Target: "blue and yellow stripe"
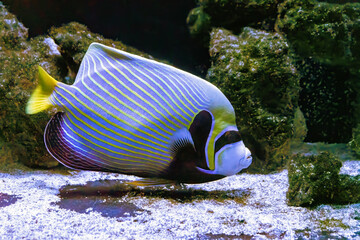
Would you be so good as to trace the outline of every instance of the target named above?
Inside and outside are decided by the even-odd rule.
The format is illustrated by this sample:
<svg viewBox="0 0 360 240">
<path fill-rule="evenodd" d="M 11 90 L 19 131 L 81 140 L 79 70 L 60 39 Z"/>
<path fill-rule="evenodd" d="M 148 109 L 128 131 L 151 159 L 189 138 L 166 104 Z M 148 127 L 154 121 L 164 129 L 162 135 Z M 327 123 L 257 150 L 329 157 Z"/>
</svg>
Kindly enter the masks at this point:
<svg viewBox="0 0 360 240">
<path fill-rule="evenodd" d="M 62 107 L 65 112 L 62 118 L 60 140 L 64 146 L 63 153 L 58 153 L 58 158 L 65 159 L 68 151 L 76 152 L 84 161 L 72 167 L 83 169 L 90 165 L 104 170 L 134 174 L 138 172 L 153 175 L 159 174 L 168 167 L 172 159 L 169 149 L 172 138 L 175 132 L 184 127 L 188 128 L 198 112 L 209 107 L 211 101 L 206 92 L 206 85 L 194 76 L 182 72 L 166 65 L 161 65 L 150 60 L 141 59 L 130 54 L 120 57 L 115 54 L 109 53 L 110 49 L 99 44 L 92 44 L 82 62 L 74 85 L 70 86 L 58 82 L 50 99 L 52 104 Z"/>
</svg>

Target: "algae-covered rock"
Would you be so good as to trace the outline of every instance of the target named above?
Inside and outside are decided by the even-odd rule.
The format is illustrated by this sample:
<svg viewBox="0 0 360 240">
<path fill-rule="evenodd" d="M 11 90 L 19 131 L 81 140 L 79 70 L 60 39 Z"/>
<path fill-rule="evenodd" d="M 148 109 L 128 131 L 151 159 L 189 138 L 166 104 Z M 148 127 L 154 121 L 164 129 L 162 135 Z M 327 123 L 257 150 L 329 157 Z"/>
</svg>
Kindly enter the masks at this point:
<svg viewBox="0 0 360 240">
<path fill-rule="evenodd" d="M 57 165 L 57 162 L 50 157 L 47 153 L 43 141 L 43 130 L 51 115 L 51 111 L 44 112 L 40 114 L 32 116 L 25 114 L 25 105 L 36 82 L 37 66 L 42 65 L 53 75 L 58 76 L 57 72 L 52 67 L 57 60 L 58 56 L 50 53 L 50 48 L 43 38 L 39 38 L 27 41 L 27 29 L 16 18 L 16 17 L 8 12 L 3 5 L 0 5 L 0 24 L 1 28 L 0 55 L 0 117 L 0 137 L 2 145 L 0 163 L 6 164 L 19 161 L 31 166 L 35 166 L 48 167 Z"/>
<path fill-rule="evenodd" d="M 359 76 L 360 50 L 360 3 L 343 3 L 346 1 L 330 1 L 333 3 L 311 0 L 302 1 L 296 0 L 287 0 L 279 5 L 279 13 L 276 25 L 277 30 L 284 34 L 296 54 L 296 67 L 301 76 L 300 80 L 302 91 L 300 92 L 299 105 L 305 116 L 308 129 L 307 141 L 321 141 L 333 143 L 348 142 L 351 138 L 352 130 L 360 120 L 360 103 L 358 93 L 360 89 L 358 80 Z"/>
<path fill-rule="evenodd" d="M 50 32 L 51 37 L 47 36 L 39 36 L 29 40 L 26 28 L 0 3 L 0 110 L 0 169 L 6 169 L 15 162 L 19 162 L 31 167 L 42 167 L 47 168 L 57 166 L 58 162 L 47 153 L 43 140 L 44 128 L 57 109 L 52 109 L 33 115 L 25 114 L 25 106 L 32 91 L 36 88 L 38 65 L 42 66 L 49 74 L 59 81 L 70 84 L 74 79 L 82 58 L 91 42 L 95 41 L 140 55 L 151 57 L 133 48 L 126 46 L 120 42 L 107 39 L 98 34 L 91 33 L 85 26 L 78 23 L 71 23 L 59 28 L 52 28 Z"/>
<path fill-rule="evenodd" d="M 186 22 L 187 21 L 188 26 L 190 34 L 194 37 L 199 39 L 202 40 L 204 45 L 208 44 L 209 33 L 211 30 L 211 17 L 205 12 L 204 11 L 202 7 L 198 7 L 193 9 L 189 12 Z"/>
<path fill-rule="evenodd" d="M 360 201 L 360 175 L 354 176 L 352 176 L 340 174 L 339 176 L 340 180 L 340 185 L 336 196 L 336 200 L 335 203 L 345 204 L 352 203 L 359 203 Z"/>
<path fill-rule="evenodd" d="M 330 203 L 333 201 L 335 192 L 339 186 L 339 177 L 338 175 L 342 164 L 340 160 L 326 152 L 324 152 L 317 156 L 313 155 L 308 156 L 300 155 L 295 155 L 290 161 L 288 165 L 289 189 L 287 193 L 287 197 L 290 205 L 301 206 L 308 206 L 317 205 L 323 203 Z"/>
<path fill-rule="evenodd" d="M 327 152 L 323 152 L 318 155 L 302 155 L 300 154 L 294 155 L 288 164 L 288 168 L 289 188 L 287 194 L 288 204 L 295 206 L 314 206 L 322 204 L 346 204 L 360 202 L 360 176 L 353 177 L 346 175 L 339 175 L 339 173 L 342 163 L 337 157 Z"/>
<path fill-rule="evenodd" d="M 285 33 L 287 38 L 292 46 L 299 55 L 303 57 L 311 57 L 322 63 L 341 66 L 351 66 L 355 67 L 359 65 L 360 61 L 360 3 L 334 4 L 312 0 L 301 1 L 299 0 L 288 0 L 280 5 L 278 18 L 276 24 L 277 29 Z"/>
<path fill-rule="evenodd" d="M 235 1 L 231 0 L 198 0 L 198 7 L 190 11 L 187 20 L 189 26 L 190 32 L 193 36 L 201 36 L 206 38 L 212 27 L 222 27 L 239 33 L 243 27 L 248 26 L 272 29 L 277 15 L 277 6 L 283 0 L 239 0 Z"/>
<path fill-rule="evenodd" d="M 289 144 L 294 132 L 294 117 L 297 106 L 297 101 L 299 86 L 299 78 L 289 56 L 289 48 L 287 42 L 281 35 L 244 27 L 243 32 L 238 36 L 224 29 L 216 29 L 211 33 L 210 52 L 212 66 L 208 72 L 207 79 L 220 88 L 234 106 L 238 126 L 245 140 L 246 144 L 250 149 L 254 158 L 253 163 L 250 169 L 259 169 L 267 171 L 274 170 L 283 164 L 289 150 Z M 302 121 L 296 120 L 297 126 Z M 296 117 L 302 117 L 299 113 Z"/>
<path fill-rule="evenodd" d="M 2 3 L 1 1 L 0 3 L 0 45 L 3 49 L 3 47 L 10 48 L 15 48 L 17 49 L 22 46 L 22 42 L 28 37 L 28 31 L 22 23 L 18 21 L 18 19 L 12 14 L 8 12 Z"/>
</svg>

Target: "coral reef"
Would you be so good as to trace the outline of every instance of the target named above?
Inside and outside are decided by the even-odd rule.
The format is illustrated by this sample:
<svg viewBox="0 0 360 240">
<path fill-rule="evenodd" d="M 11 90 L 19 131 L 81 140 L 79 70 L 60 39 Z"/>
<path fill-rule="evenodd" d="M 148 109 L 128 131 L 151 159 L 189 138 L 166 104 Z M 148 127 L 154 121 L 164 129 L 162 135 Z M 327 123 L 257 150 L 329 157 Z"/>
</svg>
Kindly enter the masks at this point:
<svg viewBox="0 0 360 240">
<path fill-rule="evenodd" d="M 300 154 L 294 155 L 288 164 L 288 168 L 289 188 L 287 194 L 288 204 L 295 206 L 304 206 L 308 207 L 323 204 L 346 204 L 360 202 L 360 175 L 355 176 L 341 175 L 339 173 L 342 163 L 337 157 L 327 152 L 323 152 L 318 155 L 302 155 Z"/>
<path fill-rule="evenodd" d="M 232 103 L 235 109 L 238 125 L 247 145 L 250 149 L 254 157 L 253 165 L 249 168 L 266 171 L 273 171 L 282 165 L 289 151 L 289 144 L 294 132 L 295 121 L 300 132 L 306 131 L 301 113 L 296 115 L 298 119 L 294 120 L 295 113 L 297 109 L 297 101 L 299 86 L 299 77 L 290 58 L 288 45 L 286 41 L 281 35 L 253 29 L 246 27 L 241 34 L 237 36 L 224 29 L 214 29 L 211 34 L 210 51 L 212 66 L 208 72 L 207 79 L 219 87 Z M 305 134 L 297 132 L 300 138 Z"/>
</svg>

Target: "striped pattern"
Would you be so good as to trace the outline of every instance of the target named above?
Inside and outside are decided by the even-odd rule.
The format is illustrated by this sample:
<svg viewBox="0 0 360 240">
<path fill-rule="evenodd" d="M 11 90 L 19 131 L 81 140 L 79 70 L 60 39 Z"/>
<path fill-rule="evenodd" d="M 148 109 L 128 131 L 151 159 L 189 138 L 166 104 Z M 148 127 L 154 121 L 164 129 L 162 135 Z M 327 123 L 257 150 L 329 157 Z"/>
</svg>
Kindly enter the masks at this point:
<svg viewBox="0 0 360 240">
<path fill-rule="evenodd" d="M 144 176 L 156 176 L 165 171 L 169 165 L 172 158 L 170 154 L 170 143 L 175 132 L 185 127 L 188 129 L 193 119 L 201 110 L 209 108 L 210 100 L 206 93 L 208 86 L 205 81 L 175 68 L 120 51 L 98 44 L 92 44 L 85 56 L 80 67 L 75 83 L 71 86 L 59 83 L 50 99 L 52 104 L 63 107 L 65 113 L 59 123 L 62 144 L 67 147 L 57 148 L 58 154 L 67 156 L 70 150 L 79 154 L 84 160 L 85 166 L 71 167 L 85 169 L 99 168 L 98 169 L 131 174 L 140 173 Z M 64 162 L 63 157 L 55 156 L 59 161 Z M 70 162 L 64 165 L 71 166 Z"/>
</svg>

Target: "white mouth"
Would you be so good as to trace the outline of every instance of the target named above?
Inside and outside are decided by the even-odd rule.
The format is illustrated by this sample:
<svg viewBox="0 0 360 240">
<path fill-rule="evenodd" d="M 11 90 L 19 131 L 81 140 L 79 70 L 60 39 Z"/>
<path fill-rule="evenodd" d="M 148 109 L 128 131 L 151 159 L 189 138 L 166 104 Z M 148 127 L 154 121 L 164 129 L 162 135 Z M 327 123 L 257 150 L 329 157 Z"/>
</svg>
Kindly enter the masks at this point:
<svg viewBox="0 0 360 240">
<path fill-rule="evenodd" d="M 248 168 L 252 162 L 252 158 L 251 153 L 248 149 L 248 148 L 245 149 L 246 153 L 245 155 L 247 156 L 244 160 L 242 164 L 241 164 L 243 168 L 241 169 Z"/>
<path fill-rule="evenodd" d="M 230 176 L 236 174 L 245 168 L 249 167 L 252 162 L 251 152 L 245 147 L 242 141 L 227 145 L 218 151 L 215 155 L 216 162 L 215 163 L 215 170 L 207 170 L 197 167 L 197 169 L 204 173 L 211 174 L 217 174 L 226 176 Z"/>
</svg>

